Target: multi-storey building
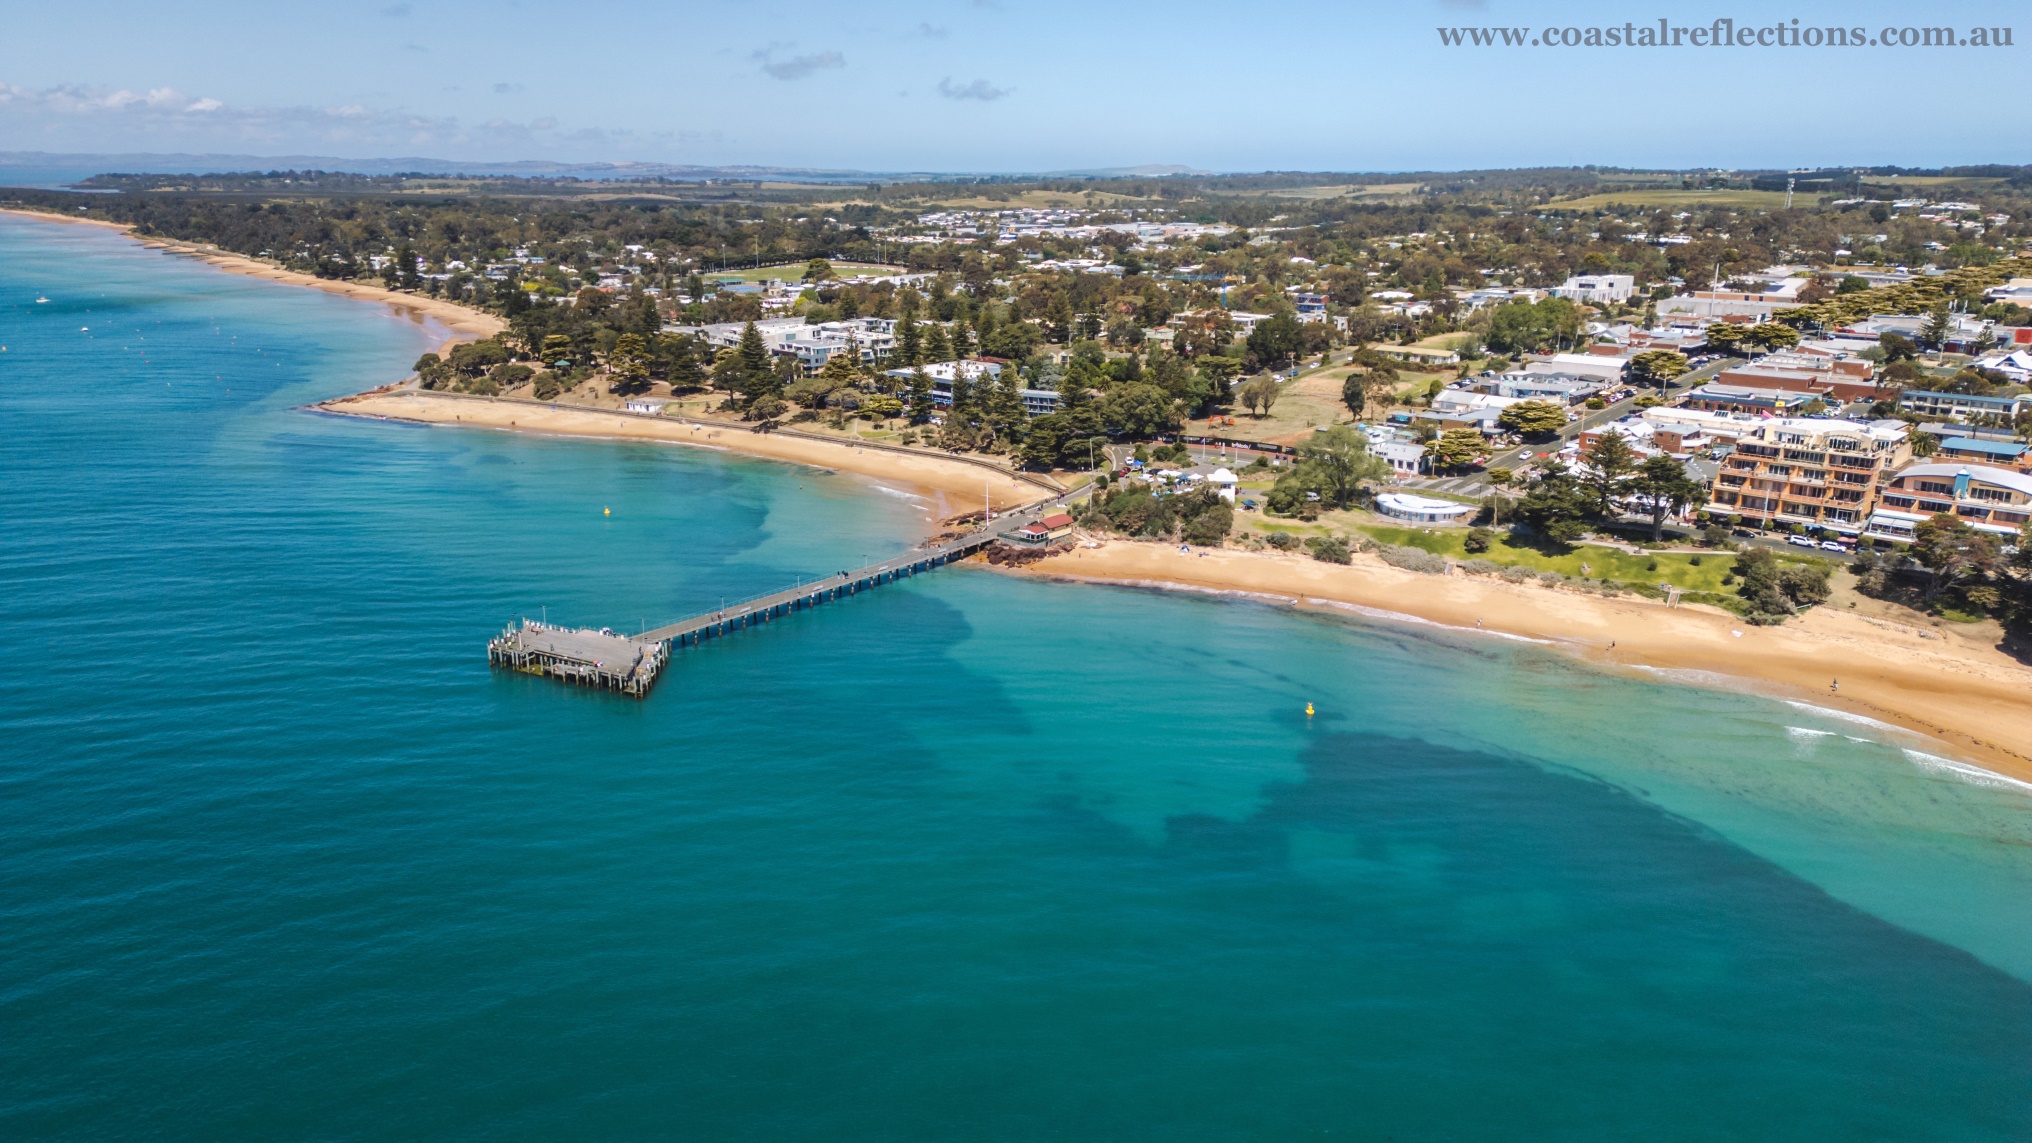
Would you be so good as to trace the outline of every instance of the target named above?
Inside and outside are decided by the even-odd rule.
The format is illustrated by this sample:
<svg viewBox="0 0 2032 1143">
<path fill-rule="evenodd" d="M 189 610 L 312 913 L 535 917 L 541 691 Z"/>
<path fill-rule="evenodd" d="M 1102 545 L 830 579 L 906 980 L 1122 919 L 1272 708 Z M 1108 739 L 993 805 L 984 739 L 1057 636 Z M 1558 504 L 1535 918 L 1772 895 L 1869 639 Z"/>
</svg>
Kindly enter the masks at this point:
<svg viewBox="0 0 2032 1143">
<path fill-rule="evenodd" d="M 1860 422 L 1803 418 L 1772 418 L 1741 434 L 1717 476 L 1711 499 L 1714 507 L 1769 526 L 1801 524 L 1851 535 L 1861 534 L 1868 522 L 1882 488 L 1912 457 L 1905 424 L 1898 421 Z"/>
<path fill-rule="evenodd" d="M 1899 471 L 1882 491 L 1879 505 L 1869 519 L 1866 537 L 1901 542 L 1912 542 L 1916 525 L 1935 515 L 1948 512 L 1963 518 L 1971 527 L 1997 535 L 2017 537 L 2032 514 L 2032 475 L 1986 465 L 1947 463 L 1919 463 Z"/>
</svg>

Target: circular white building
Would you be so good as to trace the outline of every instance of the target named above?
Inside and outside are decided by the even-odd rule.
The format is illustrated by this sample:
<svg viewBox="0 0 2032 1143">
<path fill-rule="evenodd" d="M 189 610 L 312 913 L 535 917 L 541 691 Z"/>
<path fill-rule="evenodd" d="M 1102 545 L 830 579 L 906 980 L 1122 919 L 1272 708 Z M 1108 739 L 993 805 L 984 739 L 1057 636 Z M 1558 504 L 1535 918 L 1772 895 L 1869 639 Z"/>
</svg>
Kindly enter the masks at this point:
<svg viewBox="0 0 2032 1143">
<path fill-rule="evenodd" d="M 1456 523 L 1478 511 L 1478 506 L 1401 493 L 1387 492 L 1376 495 L 1377 511 L 1383 515 L 1414 522 L 1447 524 Z"/>
</svg>

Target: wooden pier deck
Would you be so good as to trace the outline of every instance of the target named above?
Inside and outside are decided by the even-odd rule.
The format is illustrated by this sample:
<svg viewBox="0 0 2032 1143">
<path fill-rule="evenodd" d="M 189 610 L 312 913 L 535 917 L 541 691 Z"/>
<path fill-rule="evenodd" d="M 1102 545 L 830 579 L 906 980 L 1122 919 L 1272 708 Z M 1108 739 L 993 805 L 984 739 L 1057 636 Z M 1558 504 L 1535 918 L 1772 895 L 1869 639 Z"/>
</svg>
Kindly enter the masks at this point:
<svg viewBox="0 0 2032 1143">
<path fill-rule="evenodd" d="M 1065 493 L 988 522 L 982 529 L 945 543 L 906 553 L 868 566 L 719 607 L 630 637 L 602 629 L 564 629 L 523 619 L 520 628 L 512 625 L 489 644 L 490 663 L 636 696 L 645 695 L 674 650 L 692 646 L 952 563 L 984 550 L 1006 534 L 1063 509 Z"/>
</svg>

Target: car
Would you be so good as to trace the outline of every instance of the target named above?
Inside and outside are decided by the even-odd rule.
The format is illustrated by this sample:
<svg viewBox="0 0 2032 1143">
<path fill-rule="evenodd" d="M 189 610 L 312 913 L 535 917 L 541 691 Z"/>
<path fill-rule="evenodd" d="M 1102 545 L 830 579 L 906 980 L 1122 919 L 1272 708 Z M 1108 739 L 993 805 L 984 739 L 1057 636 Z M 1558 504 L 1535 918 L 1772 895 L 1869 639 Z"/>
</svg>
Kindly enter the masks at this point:
<svg viewBox="0 0 2032 1143">
<path fill-rule="evenodd" d="M 1823 550 L 1840 553 L 1846 553 L 1849 549 L 1843 544 L 1839 542 L 1831 540 L 1825 540 L 1820 542 L 1819 547 Z"/>
<path fill-rule="evenodd" d="M 1747 528 L 1738 527 L 1731 529 L 1731 535 L 1736 537 L 1747 538 L 1752 538 L 1757 534 L 1752 530 Z"/>
<path fill-rule="evenodd" d="M 1809 548 L 1814 548 L 1818 546 L 1817 542 L 1810 538 L 1798 535 L 1787 536 L 1787 543 L 1795 546 L 1799 546 Z"/>
</svg>

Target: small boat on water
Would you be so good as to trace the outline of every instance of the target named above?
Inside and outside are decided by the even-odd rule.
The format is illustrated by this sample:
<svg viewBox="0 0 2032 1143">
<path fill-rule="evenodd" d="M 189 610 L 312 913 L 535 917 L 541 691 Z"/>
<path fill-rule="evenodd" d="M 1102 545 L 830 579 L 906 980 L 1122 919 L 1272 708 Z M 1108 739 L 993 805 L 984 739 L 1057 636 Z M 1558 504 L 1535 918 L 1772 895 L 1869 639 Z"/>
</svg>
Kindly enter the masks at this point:
<svg viewBox="0 0 2032 1143">
<path fill-rule="evenodd" d="M 47 304 L 51 300 L 44 296 L 39 296 L 36 300 L 36 304 Z"/>
</svg>

